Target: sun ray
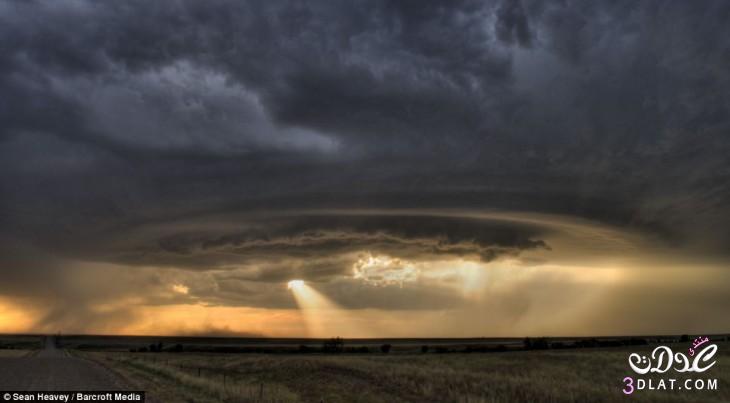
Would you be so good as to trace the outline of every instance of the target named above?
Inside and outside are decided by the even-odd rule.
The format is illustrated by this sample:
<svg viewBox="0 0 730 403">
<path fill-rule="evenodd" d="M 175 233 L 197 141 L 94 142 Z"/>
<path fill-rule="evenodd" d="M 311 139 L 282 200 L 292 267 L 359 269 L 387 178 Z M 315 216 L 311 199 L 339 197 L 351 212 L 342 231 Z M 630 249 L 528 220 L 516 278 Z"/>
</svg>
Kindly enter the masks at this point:
<svg viewBox="0 0 730 403">
<path fill-rule="evenodd" d="M 292 280 L 287 283 L 287 287 L 292 293 L 303 316 L 309 337 L 332 337 L 336 336 L 351 337 L 367 337 L 371 333 L 356 322 L 352 312 L 341 307 L 317 290 L 302 280 Z"/>
</svg>

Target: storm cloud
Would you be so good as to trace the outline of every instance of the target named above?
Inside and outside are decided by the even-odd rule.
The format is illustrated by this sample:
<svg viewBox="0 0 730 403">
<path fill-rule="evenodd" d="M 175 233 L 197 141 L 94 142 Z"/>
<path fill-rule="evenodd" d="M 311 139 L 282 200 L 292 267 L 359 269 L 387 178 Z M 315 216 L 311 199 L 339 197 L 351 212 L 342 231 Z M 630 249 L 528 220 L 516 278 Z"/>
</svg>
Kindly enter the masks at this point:
<svg viewBox="0 0 730 403">
<path fill-rule="evenodd" d="M 351 309 L 438 309 L 457 306 L 464 297 L 448 294 L 446 281 L 366 287 L 351 275 L 359 258 L 400 259 L 397 266 L 436 271 L 427 262 L 475 262 L 487 266 L 515 258 L 525 265 L 570 260 L 571 253 L 608 260 L 606 249 L 619 256 L 649 245 L 687 258 L 726 265 L 730 243 L 730 69 L 730 5 L 726 2 L 602 2 L 503 0 L 329 2 L 251 1 L 102 2 L 72 1 L 0 1 L 0 277 L 0 297 L 31 298 L 40 306 L 53 300 L 59 307 L 38 320 L 43 330 L 76 317 L 90 318 L 72 326 L 86 331 L 112 315 L 93 310 L 108 298 L 120 301 L 144 293 L 142 304 L 160 305 L 186 303 L 282 309 L 294 306 L 289 294 L 278 286 L 295 276 L 317 284 Z M 106 268 L 126 286 L 91 294 L 80 291 L 75 271 L 101 274 Z M 190 288 L 186 295 L 169 290 L 178 281 Z M 588 245 L 592 236 L 609 246 Z M 49 279 L 55 287 L 39 286 L 39 279 Z M 118 318 L 133 318 L 121 307 Z"/>
</svg>

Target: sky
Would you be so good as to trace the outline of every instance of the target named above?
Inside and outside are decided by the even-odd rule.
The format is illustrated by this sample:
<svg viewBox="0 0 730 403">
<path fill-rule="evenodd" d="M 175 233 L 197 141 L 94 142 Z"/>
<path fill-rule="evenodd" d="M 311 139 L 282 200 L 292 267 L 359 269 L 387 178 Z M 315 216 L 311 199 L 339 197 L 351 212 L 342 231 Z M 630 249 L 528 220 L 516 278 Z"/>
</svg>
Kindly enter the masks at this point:
<svg viewBox="0 0 730 403">
<path fill-rule="evenodd" d="M 0 332 L 301 337 L 496 337 L 609 335 L 730 332 L 730 3 L 725 1 L 324 1 L 4 1 L 0 6 Z"/>
</svg>

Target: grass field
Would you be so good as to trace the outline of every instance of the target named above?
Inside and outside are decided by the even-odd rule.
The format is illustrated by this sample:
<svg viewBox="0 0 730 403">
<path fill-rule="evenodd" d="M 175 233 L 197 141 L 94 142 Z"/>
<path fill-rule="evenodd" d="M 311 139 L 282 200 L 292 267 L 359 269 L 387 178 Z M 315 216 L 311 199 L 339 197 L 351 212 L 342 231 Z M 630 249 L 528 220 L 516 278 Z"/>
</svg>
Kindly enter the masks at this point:
<svg viewBox="0 0 730 403">
<path fill-rule="evenodd" d="M 720 341 L 716 365 L 707 372 L 688 376 L 671 371 L 663 375 L 664 379 L 718 378 L 718 390 L 695 391 L 639 390 L 629 397 L 622 394 L 624 376 L 636 376 L 628 366 L 627 357 L 632 352 L 649 352 L 656 346 L 641 346 L 533 351 L 511 351 L 499 353 L 401 353 L 356 355 L 285 354 L 148 353 L 131 353 L 108 351 L 75 351 L 78 355 L 95 360 L 115 370 L 143 389 L 165 401 L 212 402 L 396 402 L 622 402 L 630 400 L 645 402 L 730 402 L 730 343 Z M 671 345 L 675 352 L 686 350 L 686 343 Z"/>
<path fill-rule="evenodd" d="M 32 353 L 40 347 L 40 343 L 41 337 L 34 335 L 0 335 L 0 358 L 7 357 L 21 357 L 26 356 Z"/>
<path fill-rule="evenodd" d="M 33 350 L 41 347 L 42 336 L 34 335 L 4 335 L 0 334 L 0 351 L 3 351 L 9 354 L 7 350 Z"/>
<path fill-rule="evenodd" d="M 4 350 L 0 350 L 0 358 L 7 357 L 22 357 L 27 355 L 33 351 L 31 350 L 9 349 L 2 349 Z"/>
</svg>

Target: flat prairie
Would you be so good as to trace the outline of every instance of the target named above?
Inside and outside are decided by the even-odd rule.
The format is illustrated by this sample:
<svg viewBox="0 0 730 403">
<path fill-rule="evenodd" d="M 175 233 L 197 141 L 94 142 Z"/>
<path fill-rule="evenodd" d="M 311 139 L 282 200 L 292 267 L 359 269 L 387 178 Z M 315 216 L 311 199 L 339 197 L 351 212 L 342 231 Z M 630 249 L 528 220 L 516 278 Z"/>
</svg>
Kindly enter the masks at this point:
<svg viewBox="0 0 730 403">
<path fill-rule="evenodd" d="M 308 353 L 241 354 L 192 352 L 140 352 L 75 350 L 74 354 L 96 361 L 120 374 L 132 383 L 165 401 L 228 402 L 549 402 L 623 402 L 630 400 L 645 402 L 730 402 L 730 343 L 720 341 L 715 366 L 703 373 L 678 373 L 672 370 L 666 373 L 638 376 L 629 368 L 628 357 L 633 351 L 648 356 L 657 345 L 535 350 L 526 351 L 474 352 L 429 348 L 424 352 L 397 346 L 387 355 L 379 350 L 366 353 L 342 353 L 336 354 Z M 675 379 L 674 390 L 649 390 L 648 384 L 628 397 L 622 393 L 625 376 L 650 378 L 655 389 L 660 378 L 665 380 L 666 388 L 670 379 Z M 699 378 L 706 386 L 711 379 L 717 379 L 717 388 L 709 390 L 688 390 L 683 386 L 689 378 L 691 386 Z M 674 352 L 687 353 L 687 343 L 670 343 Z"/>
</svg>

